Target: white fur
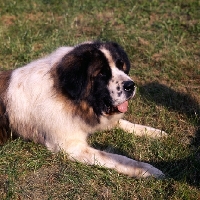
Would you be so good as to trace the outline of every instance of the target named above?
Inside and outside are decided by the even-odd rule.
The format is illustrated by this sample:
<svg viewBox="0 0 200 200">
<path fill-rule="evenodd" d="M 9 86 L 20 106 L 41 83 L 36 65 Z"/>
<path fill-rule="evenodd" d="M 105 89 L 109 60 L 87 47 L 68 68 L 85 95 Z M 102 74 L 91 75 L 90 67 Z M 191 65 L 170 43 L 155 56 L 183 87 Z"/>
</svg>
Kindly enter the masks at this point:
<svg viewBox="0 0 200 200">
<path fill-rule="evenodd" d="M 70 114 L 63 112 L 64 105 L 56 99 L 56 95 L 53 91 L 53 81 L 50 75 L 49 71 L 54 64 L 60 61 L 60 59 L 72 48 L 65 47 L 61 47 L 53 53 L 46 57 L 32 62 L 24 67 L 17 69 L 13 71 L 9 87 L 7 93 L 7 110 L 11 126 L 18 132 L 28 139 L 32 139 L 30 135 L 31 130 L 34 134 L 33 141 L 35 137 L 37 143 L 38 134 L 48 131 L 50 134 L 46 135 L 45 143 L 49 144 L 52 142 L 56 144 L 52 146 L 47 145 L 49 149 L 58 149 L 57 145 L 60 145 L 60 141 L 64 142 L 62 134 L 64 134 L 66 129 L 70 126 L 72 130 L 76 130 L 69 121 L 72 121 Z M 55 139 L 55 134 L 57 134 Z"/>
<path fill-rule="evenodd" d="M 5 103 L 10 122 L 11 127 L 26 139 L 30 139 L 43 144 L 52 151 L 58 151 L 62 149 L 68 154 L 71 159 L 74 159 L 84 163 L 93 165 L 97 164 L 105 167 L 112 168 L 122 173 L 135 177 L 145 177 L 152 176 L 159 177 L 164 175 L 161 171 L 146 163 L 136 161 L 124 156 L 103 152 L 89 147 L 86 140 L 89 133 L 92 133 L 98 130 L 103 130 L 107 128 L 111 128 L 117 124 L 119 120 L 120 120 L 119 127 L 129 132 L 133 132 L 137 135 L 140 135 L 142 131 L 148 134 L 149 130 L 152 134 L 152 129 L 145 126 L 136 125 L 119 119 L 124 115 L 122 114 L 118 114 L 111 116 L 102 116 L 100 119 L 100 124 L 94 127 L 89 126 L 78 116 L 73 116 L 70 107 L 70 100 L 62 101 L 53 88 L 53 80 L 50 71 L 57 63 L 59 63 L 63 56 L 73 49 L 73 47 L 61 47 L 48 56 L 32 62 L 24 67 L 14 70 L 12 75 L 5 99 Z M 102 48 L 102 52 L 108 57 L 113 77 L 108 86 L 109 90 L 113 90 L 116 89 L 116 81 L 118 81 L 121 88 L 122 88 L 122 82 L 126 80 L 132 80 L 126 74 L 115 67 L 111 55 L 108 50 Z M 124 94 L 119 99 L 114 92 L 113 96 L 116 105 L 125 101 Z M 157 136 L 160 131 L 156 129 L 156 134 L 152 136 Z M 115 83 L 112 82 L 113 79 Z"/>
<path fill-rule="evenodd" d="M 130 77 L 116 67 L 113 67 L 111 68 L 112 72 L 112 77 L 110 81 L 109 80 L 108 88 L 110 92 L 110 94 L 113 100 L 113 105 L 116 106 L 123 103 L 123 102 L 127 100 L 125 93 L 125 90 L 123 88 L 123 82 L 126 81 L 132 81 Z M 117 87 L 119 87 L 119 90 L 117 90 Z M 117 94 L 120 93 L 120 95 Z"/>
<path fill-rule="evenodd" d="M 111 68 L 115 68 L 116 66 L 115 67 L 115 62 L 114 62 L 112 57 L 109 51 L 103 47 L 104 48 L 100 48 L 100 49 L 107 59 L 109 63 L 109 65 Z"/>
</svg>

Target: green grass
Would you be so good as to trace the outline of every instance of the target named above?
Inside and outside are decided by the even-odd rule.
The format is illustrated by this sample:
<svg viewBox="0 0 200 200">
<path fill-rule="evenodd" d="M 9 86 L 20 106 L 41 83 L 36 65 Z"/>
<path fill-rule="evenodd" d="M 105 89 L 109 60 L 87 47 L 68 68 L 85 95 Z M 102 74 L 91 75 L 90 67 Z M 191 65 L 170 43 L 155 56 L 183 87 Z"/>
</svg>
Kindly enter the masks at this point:
<svg viewBox="0 0 200 200">
<path fill-rule="evenodd" d="M 64 153 L 54 154 L 47 151 L 44 147 L 18 139 L 0 147 L 0 199 L 147 199 L 200 199 L 200 80 L 200 2 L 196 0 L 155 0 L 151 1 L 145 0 L 112 0 L 108 1 L 86 0 L 44 0 L 27 1 L 0 0 L 0 65 L 2 70 L 17 68 L 35 59 L 45 55 L 62 45 L 74 45 L 87 40 L 111 40 L 120 43 L 128 53 L 132 66 L 131 75 L 139 87 L 136 97 L 132 101 L 125 118 L 133 122 L 151 126 L 162 129 L 169 133 L 169 138 L 154 140 L 144 137 L 140 138 L 118 130 L 96 133 L 89 139 L 89 143 L 94 147 L 125 155 L 131 158 L 148 162 L 162 170 L 167 176 L 165 180 L 147 179 L 136 180 L 119 174 L 114 171 L 100 167 L 87 166 L 69 161 Z"/>
</svg>

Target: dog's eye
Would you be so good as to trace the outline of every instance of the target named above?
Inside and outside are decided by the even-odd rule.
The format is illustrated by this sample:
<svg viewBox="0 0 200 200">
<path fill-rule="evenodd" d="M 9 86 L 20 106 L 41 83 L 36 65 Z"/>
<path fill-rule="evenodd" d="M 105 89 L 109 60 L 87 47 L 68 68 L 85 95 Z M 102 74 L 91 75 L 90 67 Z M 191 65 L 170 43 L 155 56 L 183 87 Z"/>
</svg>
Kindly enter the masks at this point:
<svg viewBox="0 0 200 200">
<path fill-rule="evenodd" d="M 98 75 L 98 76 L 103 78 L 107 76 L 107 75 L 105 70 L 101 70 Z"/>
<path fill-rule="evenodd" d="M 101 71 L 98 75 L 100 76 L 98 77 L 106 77 L 106 74 L 102 72 Z"/>
<path fill-rule="evenodd" d="M 123 60 L 119 59 L 116 61 L 116 64 L 117 68 L 121 69 L 122 70 L 123 70 L 124 62 Z"/>
</svg>

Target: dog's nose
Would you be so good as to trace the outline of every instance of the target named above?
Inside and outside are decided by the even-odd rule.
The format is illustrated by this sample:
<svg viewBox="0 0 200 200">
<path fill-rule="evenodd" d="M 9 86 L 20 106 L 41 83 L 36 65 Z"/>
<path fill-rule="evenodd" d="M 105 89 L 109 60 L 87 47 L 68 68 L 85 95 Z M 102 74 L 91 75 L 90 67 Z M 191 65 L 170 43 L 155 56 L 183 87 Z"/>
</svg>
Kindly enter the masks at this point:
<svg viewBox="0 0 200 200">
<path fill-rule="evenodd" d="M 123 83 L 123 87 L 126 92 L 131 93 L 134 91 L 135 87 L 135 83 L 132 81 L 124 81 Z"/>
</svg>

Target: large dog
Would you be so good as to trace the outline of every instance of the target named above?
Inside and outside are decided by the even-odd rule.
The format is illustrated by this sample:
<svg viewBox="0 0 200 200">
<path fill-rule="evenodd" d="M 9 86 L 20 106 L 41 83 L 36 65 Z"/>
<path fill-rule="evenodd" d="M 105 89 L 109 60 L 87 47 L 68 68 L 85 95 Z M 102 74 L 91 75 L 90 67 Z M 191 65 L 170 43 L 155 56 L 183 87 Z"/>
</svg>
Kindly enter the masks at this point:
<svg viewBox="0 0 200 200">
<path fill-rule="evenodd" d="M 134 177 L 146 177 L 151 176 L 158 177 L 162 177 L 163 173 L 149 164 L 133 160 L 124 156 L 97 150 L 87 145 L 87 136 L 99 130 L 103 130 L 117 126 L 128 132 L 138 135 L 142 135 L 146 134 L 155 137 L 165 135 L 160 130 L 136 124 L 121 119 L 128 108 L 128 100 L 134 96 L 135 92 L 135 84 L 128 75 L 130 68 L 130 64 L 126 53 L 118 44 L 110 42 L 87 42 L 73 47 L 61 47 L 51 54 L 38 60 L 34 61 L 23 67 L 10 71 L 5 71 L 0 73 L 0 139 L 3 143 L 12 133 L 12 137 L 17 136 L 45 145 L 50 150 L 54 152 L 62 150 L 68 154 L 70 159 L 82 162 L 91 165 L 100 165 L 108 168 L 112 168 L 121 173 Z"/>
</svg>

